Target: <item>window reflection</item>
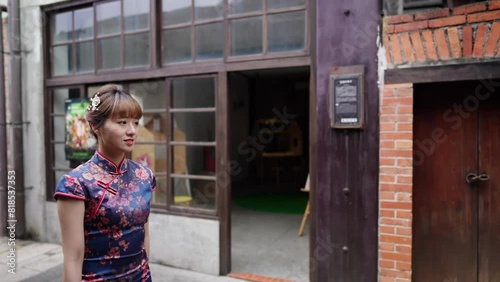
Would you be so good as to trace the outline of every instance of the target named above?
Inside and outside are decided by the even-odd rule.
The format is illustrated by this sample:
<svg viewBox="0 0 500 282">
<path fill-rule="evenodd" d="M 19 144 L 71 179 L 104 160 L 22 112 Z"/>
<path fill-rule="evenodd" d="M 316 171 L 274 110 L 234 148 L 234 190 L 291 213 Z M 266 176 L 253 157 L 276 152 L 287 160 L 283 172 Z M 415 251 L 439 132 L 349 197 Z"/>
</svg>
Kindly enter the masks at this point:
<svg viewBox="0 0 500 282">
<path fill-rule="evenodd" d="M 93 8 L 87 8 L 85 9 L 76 10 L 74 14 L 75 18 L 75 39 L 77 40 L 92 39 L 94 35 L 94 25 Z"/>
<path fill-rule="evenodd" d="M 279 52 L 299 50 L 304 50 L 305 46 L 305 14 L 302 10 L 297 12 L 284 13 L 268 15 L 268 21 L 269 25 L 268 30 L 268 52 Z"/>
<path fill-rule="evenodd" d="M 188 23 L 192 21 L 191 10 L 191 4 L 192 4 L 191 0 L 162 0 L 163 20 L 163 24 L 164 26 L 177 24 Z"/>
<path fill-rule="evenodd" d="M 196 0 L 195 3 L 195 12 L 196 20 L 215 19 L 223 18 L 224 14 L 224 2 L 221 0 Z"/>
<path fill-rule="evenodd" d="M 121 4 L 119 0 L 115 2 L 110 2 L 97 5 L 96 8 L 97 25 L 98 35 L 109 35 L 119 33 L 121 32 Z"/>
<path fill-rule="evenodd" d="M 262 37 L 263 33 L 262 22 L 262 17 L 252 17 L 254 18 L 237 19 L 231 20 L 230 24 L 231 34 L 231 55 L 236 56 L 244 55 L 261 54 L 263 51 L 263 42 Z"/>
<path fill-rule="evenodd" d="M 55 15 L 54 19 L 53 30 L 53 43 L 61 43 L 69 41 L 73 40 L 72 39 L 72 12 L 64 12 L 66 13 L 62 13 Z"/>
<path fill-rule="evenodd" d="M 124 0 L 123 4 L 124 14 L 124 25 L 125 31 L 131 31 L 145 29 L 149 29 L 149 14 L 150 8 L 149 1 L 139 0 Z"/>
<path fill-rule="evenodd" d="M 163 63 L 174 63 L 190 61 L 192 60 L 191 55 L 191 28 L 182 28 L 180 29 L 168 30 L 164 31 L 163 36 L 163 42 L 164 40 L 163 49 Z"/>
<path fill-rule="evenodd" d="M 250 1 L 246 0 L 229 0 L 229 5 L 230 13 L 233 14 L 240 14 L 263 11 L 262 10 L 263 4 L 263 0 L 254 0 Z"/>
</svg>

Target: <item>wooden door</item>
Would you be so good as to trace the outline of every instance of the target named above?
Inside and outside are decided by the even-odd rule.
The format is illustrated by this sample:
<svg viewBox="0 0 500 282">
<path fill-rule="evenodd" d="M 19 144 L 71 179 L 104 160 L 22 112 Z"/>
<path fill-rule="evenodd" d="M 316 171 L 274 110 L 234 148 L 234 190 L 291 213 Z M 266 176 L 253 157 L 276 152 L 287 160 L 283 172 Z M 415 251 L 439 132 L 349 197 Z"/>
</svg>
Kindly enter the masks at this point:
<svg viewBox="0 0 500 282">
<path fill-rule="evenodd" d="M 478 245 L 479 251 L 479 282 L 500 282 L 500 94 L 500 90 L 497 90 L 479 110 L 479 156 L 478 173 L 489 175 L 489 180 L 480 182 L 478 187 L 479 199 L 479 225 L 478 229 L 479 239 Z"/>
<path fill-rule="evenodd" d="M 500 175 L 500 98 L 493 96 L 482 102 L 474 96 L 479 82 L 424 85 L 415 87 L 414 136 L 414 176 L 413 199 L 413 281 L 456 281 L 473 282 L 500 281 L 500 231 L 498 218 L 500 214 L 500 182 L 494 175 Z M 468 183 L 465 178 L 471 173 L 475 175 L 488 175 L 490 179 L 484 181 L 476 179 Z"/>
<path fill-rule="evenodd" d="M 443 85 L 428 85 L 415 88 L 414 101 L 414 164 L 413 211 L 413 281 L 431 282 L 436 281 L 464 281 L 471 282 L 476 280 L 477 258 L 477 190 L 471 189 L 465 179 L 467 172 L 476 171 L 477 147 L 477 112 L 471 112 L 467 118 L 454 114 L 452 106 L 462 104 L 467 94 L 458 95 L 462 89 L 457 85 L 451 89 Z M 451 114 L 444 114 L 451 110 Z"/>
</svg>

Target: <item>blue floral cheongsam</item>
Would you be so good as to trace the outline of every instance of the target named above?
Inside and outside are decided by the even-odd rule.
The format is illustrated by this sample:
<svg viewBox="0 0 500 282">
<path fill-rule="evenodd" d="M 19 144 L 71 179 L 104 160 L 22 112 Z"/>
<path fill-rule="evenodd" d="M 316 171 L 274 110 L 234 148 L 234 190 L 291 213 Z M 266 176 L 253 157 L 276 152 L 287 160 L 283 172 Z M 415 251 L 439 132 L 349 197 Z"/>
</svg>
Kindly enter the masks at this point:
<svg viewBox="0 0 500 282">
<path fill-rule="evenodd" d="M 74 169 L 62 177 L 56 188 L 55 199 L 59 197 L 66 197 L 85 201 L 84 231 L 85 247 L 82 275 L 82 281 L 151 281 L 148 259 L 143 245 L 145 236 L 144 226 L 148 219 L 152 193 L 156 187 L 156 180 L 151 170 L 125 158 L 120 162 L 118 166 L 104 156 L 100 152 L 96 152 L 90 160 Z"/>
</svg>

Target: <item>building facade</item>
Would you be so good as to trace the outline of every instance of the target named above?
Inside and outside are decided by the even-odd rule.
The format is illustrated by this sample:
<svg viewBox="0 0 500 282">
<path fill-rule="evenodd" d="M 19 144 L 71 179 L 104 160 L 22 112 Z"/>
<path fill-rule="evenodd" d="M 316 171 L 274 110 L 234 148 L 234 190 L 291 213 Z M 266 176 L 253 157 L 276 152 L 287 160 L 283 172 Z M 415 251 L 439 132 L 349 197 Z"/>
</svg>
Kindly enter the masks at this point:
<svg viewBox="0 0 500 282">
<path fill-rule="evenodd" d="M 21 18 L 24 167 L 26 194 L 26 235 L 41 241 L 60 242 L 58 218 L 52 195 L 59 176 L 80 162 L 67 159 L 66 101 L 89 97 L 101 84 L 120 83 L 142 104 L 144 111 L 137 147 L 129 157 L 150 166 L 156 173 L 159 186 L 154 198 L 150 224 L 153 261 L 173 266 L 216 275 L 231 273 L 231 200 L 240 180 L 252 177 L 252 165 L 246 160 L 248 147 L 237 148 L 251 134 L 251 128 L 240 125 L 278 117 L 287 122 L 283 102 L 295 99 L 290 113 L 299 114 L 296 123 L 302 128 L 305 157 L 291 167 L 256 167 L 255 180 L 287 178 L 287 170 L 310 176 L 309 255 L 301 265 L 293 265 L 280 278 L 299 281 L 492 281 L 499 277 L 497 206 L 499 137 L 500 37 L 500 1 L 486 1 L 469 4 L 465 1 L 447 1 L 454 5 L 446 6 L 443 1 L 424 1 L 428 6 L 412 1 L 385 1 L 381 8 L 377 1 L 277 0 L 172 1 L 148 0 L 77 1 L 25 0 L 19 2 Z M 362 65 L 364 88 L 364 126 L 360 128 L 332 128 L 331 77 L 342 67 L 352 70 Z M 306 268 L 307 277 L 296 275 L 296 268 Z M 382 11 L 400 15 L 380 17 Z M 297 98 L 284 92 L 306 94 Z"/>
<path fill-rule="evenodd" d="M 498 226 L 494 220 L 498 215 L 499 166 L 497 161 L 500 148 L 498 141 L 500 105 L 499 101 L 500 71 L 499 57 L 500 1 L 482 1 L 482 2 L 385 17 L 383 25 L 383 37 L 384 53 L 379 55 L 387 64 L 384 68 L 383 89 L 380 93 L 379 244 L 379 281 L 494 281 L 499 279 Z"/>
<path fill-rule="evenodd" d="M 385 65 L 377 60 L 377 54 L 383 55 L 379 1 L 279 0 L 162 1 L 158 0 L 67 1 L 45 0 L 24 0 L 20 3 L 22 55 L 22 78 L 24 158 L 24 175 L 26 191 L 26 236 L 42 241 L 61 242 L 56 207 L 52 197 L 55 186 L 61 175 L 82 161 L 68 158 L 67 144 L 69 128 L 66 123 L 68 102 L 91 96 L 99 86 L 108 83 L 121 83 L 143 105 L 144 113 L 137 145 L 130 157 L 151 167 L 155 172 L 158 183 L 150 219 L 152 261 L 173 266 L 216 275 L 231 273 L 231 198 L 237 182 L 253 172 L 237 144 L 250 135 L 250 129 L 235 122 L 250 124 L 256 119 L 280 118 L 285 124 L 289 116 L 283 102 L 295 98 L 293 113 L 298 115 L 296 122 L 302 129 L 304 155 L 295 166 L 266 170 L 264 166 L 256 169 L 264 178 L 280 179 L 292 170 L 310 176 L 309 256 L 299 265 L 292 265 L 280 278 L 298 281 L 376 281 L 379 271 L 385 271 L 378 257 L 384 254 L 378 247 L 378 221 L 383 219 L 379 206 L 379 172 L 379 151 L 379 130 L 384 124 L 379 122 L 379 81 Z M 331 127 L 331 73 L 340 67 L 361 66 L 363 75 L 364 123 L 362 128 L 341 129 Z M 306 277 L 295 275 L 296 268 L 306 268 Z M 307 93 L 298 98 L 286 93 Z M 251 107 L 246 106 L 248 99 L 255 99 Z"/>
</svg>

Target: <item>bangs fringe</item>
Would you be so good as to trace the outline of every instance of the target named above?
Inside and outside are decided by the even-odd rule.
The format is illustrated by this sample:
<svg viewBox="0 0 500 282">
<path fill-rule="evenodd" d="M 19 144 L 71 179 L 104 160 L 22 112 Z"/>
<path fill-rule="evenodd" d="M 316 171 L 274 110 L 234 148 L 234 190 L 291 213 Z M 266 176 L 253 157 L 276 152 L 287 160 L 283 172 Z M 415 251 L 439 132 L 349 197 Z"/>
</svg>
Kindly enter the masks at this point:
<svg viewBox="0 0 500 282">
<path fill-rule="evenodd" d="M 142 116 L 142 109 L 138 102 L 130 95 L 116 95 L 112 111 L 113 118 L 131 118 L 140 119 Z"/>
</svg>

